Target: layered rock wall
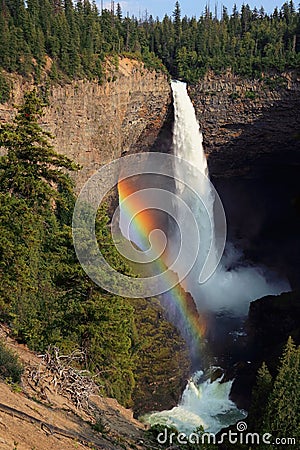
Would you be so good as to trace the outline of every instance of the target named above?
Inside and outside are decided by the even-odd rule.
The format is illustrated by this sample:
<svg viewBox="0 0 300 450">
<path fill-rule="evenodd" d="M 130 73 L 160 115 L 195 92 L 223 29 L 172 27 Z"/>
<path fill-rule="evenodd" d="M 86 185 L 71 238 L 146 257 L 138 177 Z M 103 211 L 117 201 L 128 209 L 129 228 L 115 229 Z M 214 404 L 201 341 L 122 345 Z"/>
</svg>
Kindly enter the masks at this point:
<svg viewBox="0 0 300 450">
<path fill-rule="evenodd" d="M 205 150 L 209 156 L 210 170 L 213 176 L 248 175 L 251 168 L 251 163 L 260 156 L 273 155 L 289 149 L 289 151 L 299 151 L 300 107 L 300 76 L 295 73 L 288 73 L 275 77 L 266 77 L 259 80 L 250 80 L 234 75 L 230 71 L 225 74 L 219 75 L 208 73 L 205 78 L 195 85 L 189 88 L 189 92 L 195 107 L 200 126 L 203 133 Z"/>
<path fill-rule="evenodd" d="M 77 191 L 81 188 L 84 182 L 101 166 L 130 151 L 147 151 L 153 144 L 166 118 L 171 102 L 170 87 L 166 75 L 145 69 L 142 63 L 122 57 L 116 67 L 111 64 L 108 69 L 109 75 L 106 82 L 101 85 L 96 82 L 91 82 L 84 80 L 74 81 L 69 84 L 57 85 L 50 88 L 49 97 L 49 105 L 46 109 L 42 122 L 43 127 L 55 136 L 53 143 L 57 151 L 70 157 L 83 167 L 75 176 Z M 13 105 L 20 102 L 24 92 L 31 87 L 30 83 L 14 75 L 13 80 L 14 86 L 12 98 L 8 104 L 0 105 L 0 121 L 10 121 L 15 113 Z"/>
</svg>

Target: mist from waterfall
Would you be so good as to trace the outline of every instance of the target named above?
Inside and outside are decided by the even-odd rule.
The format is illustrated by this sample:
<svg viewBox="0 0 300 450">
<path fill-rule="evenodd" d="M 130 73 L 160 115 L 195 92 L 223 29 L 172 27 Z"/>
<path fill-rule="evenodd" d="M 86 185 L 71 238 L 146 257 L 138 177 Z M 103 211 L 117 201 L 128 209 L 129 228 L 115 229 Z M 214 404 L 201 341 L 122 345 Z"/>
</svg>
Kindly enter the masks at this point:
<svg viewBox="0 0 300 450">
<path fill-rule="evenodd" d="M 199 283 L 199 276 L 210 245 L 215 245 L 214 240 L 215 233 L 214 226 L 214 195 L 208 178 L 200 176 L 198 183 L 206 208 L 198 202 L 194 203 L 193 195 L 188 187 L 190 179 L 200 173 L 208 177 L 208 169 L 202 143 L 203 139 L 192 103 L 188 95 L 185 82 L 171 81 L 172 86 L 175 118 L 173 137 L 173 153 L 180 159 L 187 160 L 195 169 L 194 173 L 183 173 L 180 161 L 175 162 L 174 176 L 184 182 L 176 182 L 176 196 L 188 203 L 198 223 L 200 231 L 200 251 L 194 267 L 185 279 L 184 284 L 185 289 L 191 293 L 197 305 L 198 310 L 221 311 L 229 312 L 234 315 L 242 316 L 247 314 L 249 302 L 267 295 L 276 295 L 290 290 L 289 283 L 285 280 L 278 280 L 276 274 L 263 267 L 256 267 L 248 265 L 244 262 L 242 252 L 231 243 L 227 243 L 224 255 L 214 274 L 203 284 Z M 189 224 L 181 213 L 180 208 L 176 203 L 175 208 L 178 227 L 170 230 L 170 249 L 174 248 L 174 254 L 178 249 L 178 229 L 183 233 L 189 233 Z M 189 256 L 189 250 L 187 247 L 185 254 L 187 259 Z M 195 245 L 191 241 L 190 246 Z"/>
</svg>

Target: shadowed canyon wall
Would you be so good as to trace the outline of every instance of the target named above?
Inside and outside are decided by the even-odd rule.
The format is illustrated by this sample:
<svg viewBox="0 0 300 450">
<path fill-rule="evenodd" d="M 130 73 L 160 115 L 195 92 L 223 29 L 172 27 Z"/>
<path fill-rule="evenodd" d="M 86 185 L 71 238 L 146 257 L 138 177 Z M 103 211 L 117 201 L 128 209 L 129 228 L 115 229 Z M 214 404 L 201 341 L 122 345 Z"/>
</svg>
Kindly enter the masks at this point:
<svg viewBox="0 0 300 450">
<path fill-rule="evenodd" d="M 211 178 L 222 200 L 226 214 L 228 229 L 228 239 L 244 252 L 244 264 L 265 265 L 279 277 L 287 277 L 294 292 L 273 297 L 269 296 L 251 303 L 245 334 L 227 333 L 232 329 L 236 330 L 240 325 L 225 317 L 217 317 L 213 331 L 221 335 L 210 343 L 222 366 L 223 361 L 230 366 L 227 376 L 235 379 L 231 395 L 240 408 L 248 409 L 258 367 L 265 360 L 274 375 L 278 362 L 278 358 L 290 334 L 299 343 L 299 328 L 293 318 L 297 318 L 300 282 L 300 178 L 300 76 L 296 72 L 273 77 L 266 77 L 261 80 L 247 80 L 228 72 L 220 76 L 210 73 L 196 85 L 189 88 L 204 137 L 204 146 L 207 154 Z"/>
<path fill-rule="evenodd" d="M 210 74 L 196 85 L 190 88 L 190 92 L 204 136 L 204 145 L 207 153 L 211 178 L 222 199 L 227 217 L 229 240 L 236 242 L 250 261 L 265 264 L 280 275 L 288 277 L 292 287 L 299 288 L 300 252 L 300 218 L 299 214 L 300 194 L 299 172 L 300 166 L 300 75 L 294 72 L 271 78 L 266 77 L 261 80 L 247 80 L 229 73 L 221 76 Z"/>
<path fill-rule="evenodd" d="M 300 74 L 293 72 L 271 78 L 267 77 L 257 80 L 248 80 L 228 72 L 219 76 L 208 72 L 205 78 L 195 85 L 188 89 L 194 104 L 201 129 L 204 136 L 204 146 L 209 159 L 210 171 L 213 177 L 236 175 L 248 176 L 252 168 L 252 162 L 261 156 L 272 155 L 278 152 L 299 152 L 300 108 Z"/>
</svg>

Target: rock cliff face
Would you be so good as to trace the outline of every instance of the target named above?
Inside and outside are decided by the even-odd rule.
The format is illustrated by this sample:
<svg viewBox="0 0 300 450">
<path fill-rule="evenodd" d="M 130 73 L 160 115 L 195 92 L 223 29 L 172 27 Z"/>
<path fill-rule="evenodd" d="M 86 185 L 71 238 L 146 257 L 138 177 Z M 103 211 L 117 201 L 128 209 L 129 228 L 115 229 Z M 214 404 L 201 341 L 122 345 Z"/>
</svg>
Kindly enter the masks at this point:
<svg viewBox="0 0 300 450">
<path fill-rule="evenodd" d="M 269 368 L 275 373 L 279 357 L 290 335 L 299 346 L 300 342 L 300 327 L 299 323 L 300 309 L 300 291 L 295 291 L 282 294 L 278 296 L 268 296 L 253 302 L 250 304 L 248 320 L 246 326 L 253 356 L 254 359 L 258 359 L 260 363 L 267 360 Z"/>
<path fill-rule="evenodd" d="M 83 167 L 75 176 L 77 191 L 81 188 L 83 184 L 100 166 L 113 160 L 130 151 L 146 151 L 151 147 L 160 131 L 167 116 L 171 100 L 170 88 L 167 78 L 164 74 L 149 71 L 138 61 L 123 58 L 119 60 L 118 67 L 108 63 L 108 74 L 107 81 L 101 85 L 97 83 L 80 80 L 61 86 L 52 86 L 49 93 L 49 107 L 45 109 L 42 125 L 55 136 L 54 144 L 57 151 L 71 157 Z M 13 97 L 9 104 L 0 105 L 0 121 L 10 120 L 14 113 L 13 104 L 19 103 L 24 92 L 30 88 L 30 84 L 19 78 L 14 77 L 14 88 Z"/>
<path fill-rule="evenodd" d="M 165 150 L 169 141 L 169 126 L 164 126 L 165 122 L 169 123 L 171 116 L 171 89 L 166 75 L 145 69 L 142 63 L 122 57 L 116 65 L 107 63 L 107 80 L 103 85 L 82 80 L 63 85 L 52 86 L 49 91 L 49 104 L 42 119 L 41 125 L 55 136 L 53 143 L 57 151 L 70 157 L 83 167 L 74 177 L 78 192 L 86 180 L 101 166 L 127 153 L 154 150 Z M 174 334 L 182 344 L 182 348 L 174 347 L 174 351 L 181 359 L 180 368 L 171 380 L 160 375 L 150 374 L 154 367 L 149 367 L 149 380 L 139 379 L 139 392 L 135 394 L 135 410 L 143 411 L 158 408 L 164 409 L 175 405 L 181 395 L 189 364 L 184 342 L 180 340 L 174 328 L 170 325 L 170 333 L 169 342 L 165 342 L 166 347 L 174 345 Z M 12 105 L 21 103 L 24 92 L 32 88 L 31 83 L 17 76 L 12 74 L 14 88 L 11 102 L 0 106 L 0 122 L 11 121 L 16 111 Z M 163 328 L 165 323 L 162 318 L 163 310 L 158 305 L 155 311 L 160 319 L 156 329 Z M 144 396 L 140 402 L 137 397 L 141 392 Z M 149 399 L 144 398 L 149 394 Z"/>
<path fill-rule="evenodd" d="M 300 244 L 299 233 L 300 217 L 299 212 L 300 190 L 299 178 L 300 156 L 300 74 L 284 74 L 280 77 L 257 80 L 247 80 L 229 73 L 220 76 L 209 74 L 195 86 L 190 87 L 190 92 L 204 137 L 204 145 L 207 153 L 210 172 L 213 182 L 221 197 L 227 217 L 229 241 L 237 242 L 251 262 L 265 264 L 279 274 L 288 277 L 292 287 L 299 288 L 299 258 Z"/>
<path fill-rule="evenodd" d="M 240 344 L 242 348 L 244 359 L 235 364 L 228 372 L 227 377 L 235 379 L 231 394 L 234 401 L 242 408 L 248 409 L 250 404 L 251 395 L 251 391 L 256 381 L 257 370 L 265 361 L 273 377 L 276 376 L 279 363 L 279 359 L 290 335 L 298 346 L 300 343 L 300 328 L 298 319 L 300 312 L 300 291 L 293 291 L 295 292 L 284 293 L 278 296 L 267 296 L 252 302 L 249 308 L 249 314 L 245 326 L 247 335 L 242 338 Z"/>
<path fill-rule="evenodd" d="M 189 89 L 204 138 L 204 145 L 209 158 L 210 173 L 216 177 L 242 175 L 251 176 L 253 165 L 258 158 L 274 158 L 274 154 L 296 152 L 300 153 L 299 131 L 300 127 L 300 76 L 294 73 L 275 78 L 264 78 L 260 80 L 248 80 L 227 72 L 227 74 L 217 75 L 210 73 L 196 85 Z"/>
</svg>

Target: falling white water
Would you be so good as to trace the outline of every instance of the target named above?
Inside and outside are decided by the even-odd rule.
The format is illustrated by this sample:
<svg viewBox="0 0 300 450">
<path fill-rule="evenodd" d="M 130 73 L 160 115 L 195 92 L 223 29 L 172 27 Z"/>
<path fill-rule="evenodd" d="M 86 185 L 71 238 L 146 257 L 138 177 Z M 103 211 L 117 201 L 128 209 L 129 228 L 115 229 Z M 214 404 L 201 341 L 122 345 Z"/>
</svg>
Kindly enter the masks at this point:
<svg viewBox="0 0 300 450">
<path fill-rule="evenodd" d="M 189 236 L 191 224 L 183 205 L 187 203 L 197 223 L 200 236 L 199 249 L 196 263 L 182 285 L 193 294 L 192 286 L 199 281 L 200 274 L 210 252 L 210 265 L 215 269 L 218 262 L 217 257 L 218 253 L 215 245 L 214 204 L 214 195 L 213 188 L 208 177 L 207 161 L 202 146 L 202 137 L 192 103 L 187 93 L 185 83 L 177 82 L 172 82 L 175 119 L 173 133 L 173 153 L 176 158 L 174 162 L 175 194 L 178 201 L 173 205 L 177 226 L 171 225 L 169 232 L 169 250 L 170 260 L 173 260 L 178 253 L 182 235 Z M 191 239 L 183 250 L 181 258 L 177 267 L 179 275 L 183 258 L 185 264 L 189 261 L 194 247 L 198 244 Z M 221 257 L 223 246 L 219 253 Z M 187 161 L 188 164 L 181 163 Z"/>
<path fill-rule="evenodd" d="M 206 209 L 197 202 L 194 206 L 191 191 L 186 188 L 183 183 L 176 182 L 176 195 L 188 203 L 192 209 L 200 230 L 200 251 L 195 265 L 185 280 L 184 287 L 191 292 L 199 310 L 219 310 L 228 311 L 232 314 L 243 315 L 247 313 L 249 302 L 267 295 L 276 295 L 290 290 L 289 282 L 282 280 L 278 280 L 275 274 L 261 267 L 246 266 L 242 259 L 242 253 L 231 244 L 227 244 L 225 255 L 212 277 L 203 284 L 199 284 L 199 276 L 210 245 L 214 245 L 214 197 L 209 180 L 198 175 L 198 182 L 201 195 L 205 200 Z M 202 144 L 203 139 L 191 100 L 188 95 L 185 82 L 172 81 L 172 87 L 174 103 L 175 119 L 173 137 L 173 152 L 177 157 L 188 161 L 195 169 L 195 173 L 183 173 L 180 163 L 176 163 L 174 169 L 174 176 L 189 183 L 191 177 L 196 177 L 197 170 L 208 177 L 207 163 Z M 189 234 L 189 224 L 182 215 L 180 210 L 177 206 L 177 221 L 182 234 Z M 170 238 L 172 246 L 177 249 L 177 234 L 174 230 Z M 185 250 L 186 257 L 189 258 L 189 249 Z M 189 245 L 194 246 L 193 241 Z"/>
<path fill-rule="evenodd" d="M 173 95 L 175 119 L 173 133 L 173 151 L 175 156 L 186 160 L 193 165 L 202 173 L 208 177 L 208 172 L 207 161 L 203 149 L 202 143 L 203 139 L 195 113 L 193 105 L 187 93 L 186 84 L 182 82 L 172 81 L 171 83 Z M 187 174 L 183 174 L 183 179 L 187 178 Z M 175 169 L 180 172 L 180 166 Z"/>
</svg>

